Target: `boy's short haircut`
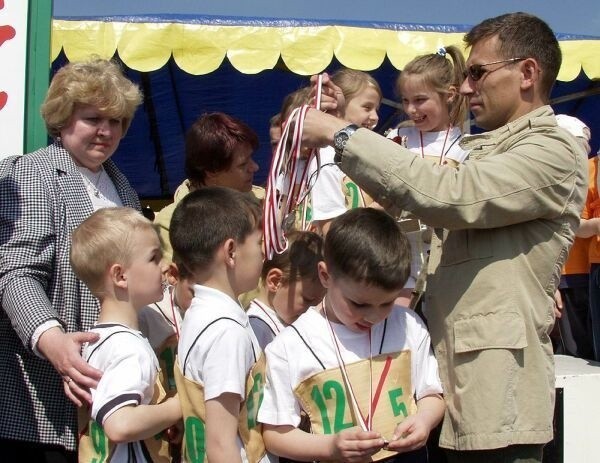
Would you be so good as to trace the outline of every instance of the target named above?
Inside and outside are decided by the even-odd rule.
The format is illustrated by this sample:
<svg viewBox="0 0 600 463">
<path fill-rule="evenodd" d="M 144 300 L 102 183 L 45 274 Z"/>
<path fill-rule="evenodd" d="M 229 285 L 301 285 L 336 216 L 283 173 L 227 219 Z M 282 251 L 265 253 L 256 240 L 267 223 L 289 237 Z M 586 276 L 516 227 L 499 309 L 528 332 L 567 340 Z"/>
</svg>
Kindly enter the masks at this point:
<svg viewBox="0 0 600 463">
<path fill-rule="evenodd" d="M 101 297 L 104 291 L 104 279 L 106 271 L 116 262 L 128 266 L 133 257 L 133 246 L 137 240 L 139 230 L 151 230 L 156 232 L 155 226 L 138 211 L 127 207 L 115 207 L 97 210 L 79 225 L 73 232 L 70 254 L 70 262 L 76 276 L 86 284 L 94 296 Z"/>
<path fill-rule="evenodd" d="M 324 242 L 324 260 L 330 273 L 337 278 L 346 278 L 391 291 L 402 288 L 408 279 L 410 272 L 410 258 L 411 254 L 409 241 L 393 218 L 385 212 L 371 208 L 358 208 L 350 210 L 333 220 Z"/>
<path fill-rule="evenodd" d="M 323 241 L 321 237 L 315 233 L 307 231 L 293 231 L 285 235 L 288 241 L 288 247 L 283 253 L 279 254 L 275 253 L 271 259 L 265 259 L 260 277 L 264 280 L 270 270 L 276 268 L 282 270 L 282 284 L 286 284 L 306 278 L 317 281 L 318 279 L 318 262 L 323 260 Z"/>
<path fill-rule="evenodd" d="M 213 261 L 214 255 L 220 245 L 228 239 L 233 239 L 242 244 L 251 233 L 262 226 L 262 212 L 260 203 L 253 195 L 222 187 L 203 187 L 188 194 L 180 201 L 174 211 L 171 221 L 169 235 L 174 253 L 174 260 L 180 267 L 193 274 L 204 269 Z"/>
</svg>

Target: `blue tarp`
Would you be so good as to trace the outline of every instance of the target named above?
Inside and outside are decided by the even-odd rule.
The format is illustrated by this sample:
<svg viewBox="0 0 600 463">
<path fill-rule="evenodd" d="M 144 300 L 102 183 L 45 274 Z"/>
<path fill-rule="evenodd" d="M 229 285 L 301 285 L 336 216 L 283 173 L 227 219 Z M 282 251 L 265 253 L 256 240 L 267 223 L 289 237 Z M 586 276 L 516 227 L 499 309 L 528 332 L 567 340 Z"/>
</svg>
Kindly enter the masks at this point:
<svg viewBox="0 0 600 463">
<path fill-rule="evenodd" d="M 128 76 L 142 87 L 145 98 L 143 106 L 138 110 L 127 136 L 121 143 L 114 159 L 142 198 L 168 198 L 184 178 L 183 165 L 183 143 L 185 130 L 204 112 L 221 111 L 231 114 L 247 122 L 258 133 L 260 145 L 255 157 L 260 169 L 255 178 L 257 184 L 265 184 L 271 156 L 268 132 L 270 117 L 277 113 L 286 94 L 308 84 L 308 78 L 291 73 L 281 61 L 275 68 L 255 74 L 241 74 L 225 59 L 217 71 L 204 75 L 190 75 L 180 69 L 171 58 L 165 66 L 156 71 L 143 73 L 124 67 Z M 596 153 L 600 140 L 600 95 L 596 94 L 555 105 L 555 112 L 579 117 L 593 129 L 592 150 Z M 194 17 L 176 15 L 155 17 L 144 16 L 139 20 L 164 22 L 189 21 L 240 25 L 249 24 L 260 26 L 290 24 L 297 26 L 330 24 L 327 21 L 271 20 L 263 18 Z M 445 25 L 403 25 L 388 23 L 361 23 L 335 20 L 335 24 L 353 25 L 363 27 L 396 28 L 441 32 L 465 32 L 469 26 Z M 396 101 L 393 89 L 398 72 L 386 58 L 382 65 L 371 73 L 381 85 L 385 98 Z M 558 82 L 553 92 L 555 98 L 600 87 L 600 82 L 588 79 L 582 72 L 576 80 L 569 82 Z M 378 130 L 383 131 L 398 118 L 393 108 L 382 105 Z M 63 53 L 53 62 L 53 72 L 67 61 Z M 334 59 L 327 69 L 330 73 L 341 66 Z M 112 19 L 120 21 L 135 21 L 135 18 L 118 16 Z M 110 20 L 110 18 L 78 18 L 76 20 Z M 572 35 L 561 35 L 563 39 L 577 38 Z"/>
</svg>

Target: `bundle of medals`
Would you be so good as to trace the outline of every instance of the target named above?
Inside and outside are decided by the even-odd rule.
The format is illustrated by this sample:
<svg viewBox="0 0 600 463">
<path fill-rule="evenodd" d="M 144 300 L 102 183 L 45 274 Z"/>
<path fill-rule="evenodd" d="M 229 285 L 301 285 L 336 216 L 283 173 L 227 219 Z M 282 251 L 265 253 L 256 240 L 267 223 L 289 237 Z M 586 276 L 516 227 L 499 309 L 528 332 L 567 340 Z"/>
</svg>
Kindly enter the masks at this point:
<svg viewBox="0 0 600 463">
<path fill-rule="evenodd" d="M 317 173 L 320 167 L 319 163 L 318 150 L 313 148 L 308 155 L 302 152 L 301 144 L 304 121 L 309 105 L 304 105 L 293 110 L 283 125 L 282 135 L 274 153 L 268 176 L 263 216 L 264 248 L 265 259 L 271 259 L 275 253 L 280 254 L 287 249 L 286 233 L 297 227 L 296 220 L 298 209 L 306 200 L 309 192 L 308 171 L 312 160 L 316 157 Z M 322 76 L 318 77 L 315 101 L 315 108 L 320 109 Z M 307 226 L 305 214 L 302 214 L 299 227 L 304 230 Z"/>
</svg>

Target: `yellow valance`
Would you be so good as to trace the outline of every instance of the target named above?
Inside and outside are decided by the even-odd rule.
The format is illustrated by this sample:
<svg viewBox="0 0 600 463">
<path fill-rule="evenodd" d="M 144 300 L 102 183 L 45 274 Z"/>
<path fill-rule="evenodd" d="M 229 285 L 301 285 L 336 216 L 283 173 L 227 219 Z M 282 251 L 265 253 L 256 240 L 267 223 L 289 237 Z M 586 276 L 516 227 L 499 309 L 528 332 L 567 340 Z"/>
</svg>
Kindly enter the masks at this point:
<svg viewBox="0 0 600 463">
<path fill-rule="evenodd" d="M 397 69 L 402 69 L 405 64 L 417 55 L 432 52 L 442 46 L 455 45 L 462 46 L 462 33 L 435 32 L 370 28 L 334 25 L 316 26 L 254 26 L 191 24 L 171 22 L 114 22 L 86 20 L 78 21 L 54 19 L 52 31 L 52 59 L 56 59 L 62 48 L 70 61 L 82 60 L 92 55 L 109 58 L 117 52 L 127 67 L 144 72 L 153 71 L 163 67 L 172 55 L 179 68 L 193 75 L 207 74 L 217 69 L 226 57 L 239 72 L 253 74 L 274 67 L 280 57 L 289 69 L 296 74 L 307 75 L 319 73 L 327 67 L 334 56 L 346 67 L 368 71 L 378 68 L 386 56 Z M 600 40 L 562 40 L 563 62 L 558 78 L 563 81 L 575 80 L 582 67 L 589 78 L 600 78 Z"/>
</svg>

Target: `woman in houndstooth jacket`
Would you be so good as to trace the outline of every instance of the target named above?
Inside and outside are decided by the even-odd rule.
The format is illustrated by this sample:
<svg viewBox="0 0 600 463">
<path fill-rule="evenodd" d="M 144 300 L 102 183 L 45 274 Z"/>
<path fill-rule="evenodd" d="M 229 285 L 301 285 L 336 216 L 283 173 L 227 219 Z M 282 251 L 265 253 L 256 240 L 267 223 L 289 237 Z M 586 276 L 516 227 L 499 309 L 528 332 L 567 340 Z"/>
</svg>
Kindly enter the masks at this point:
<svg viewBox="0 0 600 463">
<path fill-rule="evenodd" d="M 42 107 L 42 115 L 49 133 L 55 139 L 51 145 L 29 154 L 7 158 L 0 162 L 0 389 L 0 458 L 4 461 L 76 461 L 77 411 L 75 406 L 91 401 L 89 388 L 96 385 L 101 373 L 88 365 L 80 356 L 81 345 L 96 338 L 86 332 L 96 320 L 99 308 L 98 302 L 72 272 L 69 262 L 71 232 L 96 209 L 113 206 L 127 206 L 140 209 L 138 197 L 126 179 L 110 159 L 126 132 L 142 97 L 138 87 L 126 78 L 116 63 L 97 59 L 87 62 L 69 64 L 55 74 Z"/>
</svg>

